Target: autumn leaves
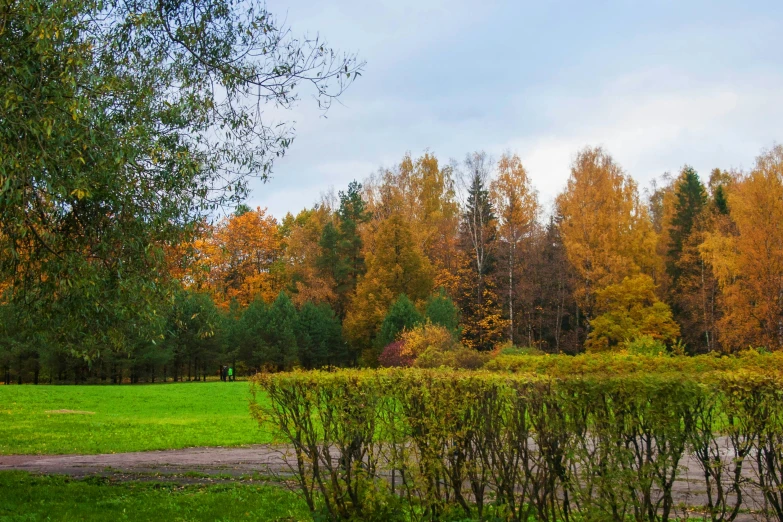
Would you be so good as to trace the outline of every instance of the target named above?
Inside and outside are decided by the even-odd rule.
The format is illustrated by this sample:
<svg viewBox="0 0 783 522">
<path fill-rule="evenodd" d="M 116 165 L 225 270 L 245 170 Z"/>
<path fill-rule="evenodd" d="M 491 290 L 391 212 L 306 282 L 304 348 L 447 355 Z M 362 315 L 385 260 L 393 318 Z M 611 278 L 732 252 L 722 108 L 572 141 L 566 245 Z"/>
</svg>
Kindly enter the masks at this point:
<svg viewBox="0 0 783 522">
<path fill-rule="evenodd" d="M 488 351 L 505 342 L 552 351 L 621 350 L 636 342 L 665 350 L 675 345 L 690 352 L 733 351 L 750 345 L 778 348 L 783 338 L 783 147 L 765 152 L 749 174 L 714 171 L 706 187 L 690 166 L 643 196 L 636 183 L 602 148 L 584 148 L 575 157 L 568 182 L 549 217 L 545 216 L 530 178 L 518 156 L 504 154 L 495 164 L 485 153 L 470 154 L 463 162 L 444 165 L 430 152 L 417 159 L 407 156 L 393 168 L 382 170 L 361 184 L 353 183 L 334 201 L 326 199 L 295 216 L 289 214 L 279 223 L 262 210 L 244 209 L 207 229 L 190 250 L 196 260 L 182 280 L 192 288 L 207 290 L 224 309 L 233 301 L 244 307 L 257 297 L 271 303 L 280 292 L 288 293 L 298 307 L 307 302 L 328 304 L 342 321 L 344 340 L 369 364 L 379 356 L 381 327 L 393 303 L 403 294 L 422 312 L 429 297 L 439 289 L 457 304 L 460 314 L 459 335 L 462 345 Z"/>
</svg>

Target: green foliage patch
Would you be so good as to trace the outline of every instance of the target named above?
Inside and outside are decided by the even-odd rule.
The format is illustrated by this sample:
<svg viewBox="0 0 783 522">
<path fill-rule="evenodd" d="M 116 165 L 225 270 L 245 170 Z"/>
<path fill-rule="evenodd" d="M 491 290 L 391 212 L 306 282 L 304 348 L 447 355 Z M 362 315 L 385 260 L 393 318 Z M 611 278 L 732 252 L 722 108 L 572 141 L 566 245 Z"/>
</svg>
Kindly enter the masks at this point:
<svg viewBox="0 0 783 522">
<path fill-rule="evenodd" d="M 78 480 L 52 476 L 36 476 L 21 472 L 0 472 L 0 521 L 76 520 L 193 521 L 209 521 L 256 520 L 260 521 L 303 520 L 309 519 L 306 506 L 297 495 L 280 487 L 265 485 L 233 484 L 188 485 L 148 482 L 117 483 L 98 478 Z"/>
<path fill-rule="evenodd" d="M 649 374 L 672 373 L 694 376 L 702 376 L 707 373 L 726 371 L 751 370 L 783 370 L 783 353 L 775 353 L 753 350 L 748 350 L 735 356 L 705 355 L 687 357 L 681 356 L 670 356 L 665 352 L 653 355 L 651 350 L 647 350 L 651 353 L 607 353 L 581 354 L 576 356 L 562 355 L 522 355 L 504 352 L 486 363 L 484 368 L 491 371 L 541 375 L 560 377 L 595 375 L 612 376 L 632 374 Z"/>
<path fill-rule="evenodd" d="M 0 386 L 0 454 L 89 454 L 168 449 L 199 446 L 233 446 L 269 442 L 270 433 L 259 429 L 250 417 L 248 409 L 248 384 L 244 382 L 195 382 L 171 385 L 92 386 Z M 45 412 L 60 409 L 94 412 L 94 414 L 54 414 Z"/>
<path fill-rule="evenodd" d="M 682 475 L 681 463 L 686 454 L 695 458 L 703 474 L 688 479 L 707 492 L 706 511 L 713 520 L 733 520 L 744 506 L 739 491 L 763 497 L 771 515 L 783 520 L 783 493 L 777 484 L 783 473 L 783 374 L 756 370 L 693 372 L 625 372 L 557 377 L 501 373 L 406 369 L 389 369 L 378 371 L 303 372 L 259 375 L 255 380 L 265 400 L 253 406 L 253 413 L 262 423 L 275 422 L 282 438 L 292 445 L 298 484 L 311 511 L 338 520 L 446 520 L 458 512 L 465 518 L 529 521 L 610 520 L 663 521 L 675 519 L 674 484 Z"/>
</svg>

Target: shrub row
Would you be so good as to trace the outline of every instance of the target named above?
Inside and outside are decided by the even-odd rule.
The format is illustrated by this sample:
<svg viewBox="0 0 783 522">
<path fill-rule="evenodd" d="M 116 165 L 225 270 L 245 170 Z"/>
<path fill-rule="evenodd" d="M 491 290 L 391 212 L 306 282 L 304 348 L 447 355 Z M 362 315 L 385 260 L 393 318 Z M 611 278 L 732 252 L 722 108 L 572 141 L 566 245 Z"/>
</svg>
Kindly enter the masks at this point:
<svg viewBox="0 0 783 522">
<path fill-rule="evenodd" d="M 260 422 L 274 422 L 283 440 L 291 446 L 292 469 L 312 513 L 334 520 L 438 520 L 464 518 L 523 521 L 624 520 L 670 520 L 676 507 L 672 488 L 680 477 L 683 455 L 690 454 L 701 466 L 698 488 L 708 493 L 704 512 L 708 520 L 733 520 L 748 505 L 748 495 L 763 498 L 772 517 L 783 521 L 783 400 L 781 375 L 756 371 L 718 372 L 688 378 L 675 374 L 634 374 L 615 377 L 554 378 L 478 372 L 407 370 L 316 372 L 258 375 L 254 395 L 262 389 L 268 400 L 253 401 L 253 411 Z"/>
<path fill-rule="evenodd" d="M 701 378 L 706 373 L 736 371 L 740 370 L 763 371 L 771 369 L 783 369 L 783 352 L 762 353 L 754 350 L 748 350 L 737 355 L 729 356 L 714 355 L 682 356 L 661 356 L 609 353 L 582 354 L 574 356 L 566 355 L 506 355 L 502 353 L 487 362 L 483 367 L 491 371 L 545 375 L 553 377 L 565 377 L 594 375 L 599 376 L 610 376 L 634 374 L 678 373 Z"/>
</svg>

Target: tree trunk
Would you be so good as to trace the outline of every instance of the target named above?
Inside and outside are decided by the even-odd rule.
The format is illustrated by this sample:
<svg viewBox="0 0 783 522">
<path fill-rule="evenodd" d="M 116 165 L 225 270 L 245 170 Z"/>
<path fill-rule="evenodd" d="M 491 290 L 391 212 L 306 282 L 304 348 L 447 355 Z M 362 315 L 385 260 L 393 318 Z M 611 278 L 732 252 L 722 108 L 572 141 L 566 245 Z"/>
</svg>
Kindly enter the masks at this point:
<svg viewBox="0 0 783 522">
<path fill-rule="evenodd" d="M 511 244 L 509 248 L 508 273 L 508 281 L 509 289 L 508 287 L 509 310 L 509 336 L 512 346 L 514 345 L 514 323 L 513 300 L 513 280 L 514 250 L 513 244 Z"/>
</svg>

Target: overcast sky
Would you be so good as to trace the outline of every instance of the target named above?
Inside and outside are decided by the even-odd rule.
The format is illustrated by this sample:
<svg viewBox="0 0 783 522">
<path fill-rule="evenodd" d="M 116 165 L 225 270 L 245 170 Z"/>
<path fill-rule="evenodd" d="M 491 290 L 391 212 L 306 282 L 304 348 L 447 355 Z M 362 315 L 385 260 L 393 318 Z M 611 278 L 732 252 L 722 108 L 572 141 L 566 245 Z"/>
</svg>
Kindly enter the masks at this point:
<svg viewBox="0 0 783 522">
<path fill-rule="evenodd" d="M 269 10 L 286 18 L 295 34 L 320 33 L 334 48 L 356 52 L 367 61 L 366 71 L 324 118 L 307 96 L 288 115 L 296 124 L 296 138 L 287 156 L 276 164 L 271 181 L 253 184 L 248 204 L 267 208 L 278 218 L 312 205 L 323 191 L 344 189 L 352 179 L 362 180 L 380 167 L 394 166 L 408 150 L 415 156 L 429 148 L 443 162 L 463 159 L 469 151 L 484 150 L 496 157 L 505 151 L 519 154 L 545 204 L 564 187 L 575 152 L 587 145 L 603 145 L 642 188 L 665 171 L 677 172 L 685 163 L 695 167 L 704 180 L 713 167 L 749 169 L 760 151 L 783 139 L 783 2 L 656 1 L 468 2 L 457 0 L 329 0 L 267 0 Z"/>
</svg>

